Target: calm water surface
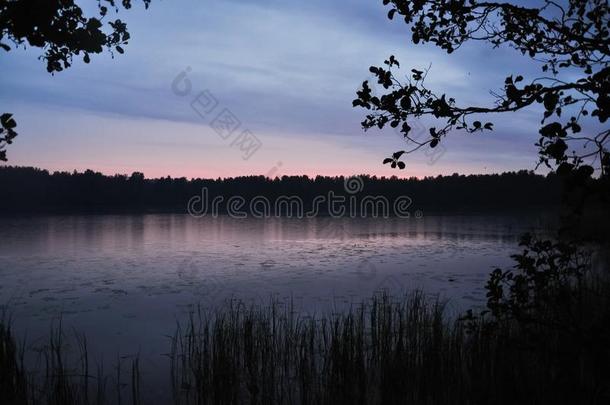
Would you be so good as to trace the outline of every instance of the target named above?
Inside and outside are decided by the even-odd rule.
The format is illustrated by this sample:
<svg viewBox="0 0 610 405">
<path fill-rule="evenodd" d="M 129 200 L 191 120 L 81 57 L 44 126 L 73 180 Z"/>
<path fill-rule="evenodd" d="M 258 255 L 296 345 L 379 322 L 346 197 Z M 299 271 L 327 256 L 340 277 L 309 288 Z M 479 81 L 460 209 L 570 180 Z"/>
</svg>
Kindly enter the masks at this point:
<svg viewBox="0 0 610 405">
<path fill-rule="evenodd" d="M 183 319 L 193 305 L 215 306 L 232 297 L 248 301 L 268 302 L 270 297 L 291 301 L 303 311 L 326 312 L 355 303 L 381 289 L 394 291 L 418 289 L 447 298 L 453 311 L 482 303 L 486 277 L 494 267 L 511 265 L 509 255 L 518 250 L 516 245 L 521 232 L 545 228 L 545 223 L 530 216 L 454 216 L 401 219 L 234 219 L 226 217 L 197 219 L 184 215 L 157 215 L 56 216 L 3 218 L 0 230 L 0 304 L 8 305 L 18 334 L 27 332 L 28 340 L 33 342 L 47 335 L 51 323 L 61 317 L 64 328 L 74 328 L 88 336 L 89 344 L 102 357 L 139 352 L 148 364 L 143 371 L 166 367 L 169 341 L 177 320 Z"/>
</svg>

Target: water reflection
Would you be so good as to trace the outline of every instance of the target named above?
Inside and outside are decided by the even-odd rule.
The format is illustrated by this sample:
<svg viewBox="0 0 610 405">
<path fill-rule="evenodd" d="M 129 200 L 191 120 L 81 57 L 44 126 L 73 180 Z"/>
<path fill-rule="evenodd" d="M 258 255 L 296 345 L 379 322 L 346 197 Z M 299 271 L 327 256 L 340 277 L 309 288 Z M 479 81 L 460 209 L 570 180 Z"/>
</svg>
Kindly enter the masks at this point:
<svg viewBox="0 0 610 405">
<path fill-rule="evenodd" d="M 167 335 L 172 333 L 175 323 L 197 302 L 210 307 L 230 297 L 266 303 L 271 296 L 292 301 L 302 310 L 321 312 L 357 302 L 383 287 L 395 291 L 418 288 L 450 299 L 454 309 L 480 304 L 484 296 L 483 285 L 491 268 L 508 264 L 520 234 L 527 230 L 543 228 L 544 222 L 530 217 L 455 216 L 402 219 L 234 219 L 227 217 L 197 219 L 184 215 L 110 215 L 106 216 L 62 216 L 5 218 L 0 233 L 0 303 L 9 303 L 18 330 L 28 330 L 29 337 L 47 334 L 50 321 L 62 314 L 64 324 L 90 335 L 91 346 L 113 357 L 118 352 L 140 352 L 155 359 L 167 350 Z"/>
</svg>

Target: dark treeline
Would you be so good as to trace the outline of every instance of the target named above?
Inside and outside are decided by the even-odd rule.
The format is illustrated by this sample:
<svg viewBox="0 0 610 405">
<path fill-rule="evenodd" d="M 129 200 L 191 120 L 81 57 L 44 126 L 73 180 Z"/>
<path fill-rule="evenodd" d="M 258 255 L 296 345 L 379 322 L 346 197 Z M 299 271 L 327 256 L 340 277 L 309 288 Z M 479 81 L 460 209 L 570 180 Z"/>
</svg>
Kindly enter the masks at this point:
<svg viewBox="0 0 610 405">
<path fill-rule="evenodd" d="M 108 176 L 89 170 L 82 173 L 56 172 L 52 173 L 37 168 L 4 166 L 0 168 L 0 211 L 5 212 L 65 212 L 70 211 L 93 212 L 140 211 L 150 212 L 161 211 L 186 212 L 188 200 L 195 196 L 201 196 L 203 188 L 207 189 L 209 201 L 220 195 L 224 199 L 219 205 L 219 212 L 226 210 L 226 201 L 233 196 L 242 196 L 247 204 L 256 196 L 262 196 L 273 202 L 281 196 L 296 196 L 303 200 L 305 211 L 311 208 L 316 197 L 326 197 L 331 193 L 336 196 L 355 197 L 358 201 L 367 196 L 383 196 L 391 203 L 401 196 L 406 196 L 412 200 L 409 210 L 421 209 L 430 212 L 466 212 L 500 210 L 504 211 L 552 208 L 559 206 L 561 199 L 561 183 L 555 175 L 543 176 L 524 171 L 485 175 L 458 175 L 403 179 L 395 177 L 360 176 L 356 178 L 332 177 L 284 176 L 280 178 L 270 179 L 263 176 L 252 176 L 221 179 L 206 179 L 166 178 L 146 179 L 142 173 Z M 321 203 L 319 212 L 324 213 L 327 206 Z"/>
</svg>

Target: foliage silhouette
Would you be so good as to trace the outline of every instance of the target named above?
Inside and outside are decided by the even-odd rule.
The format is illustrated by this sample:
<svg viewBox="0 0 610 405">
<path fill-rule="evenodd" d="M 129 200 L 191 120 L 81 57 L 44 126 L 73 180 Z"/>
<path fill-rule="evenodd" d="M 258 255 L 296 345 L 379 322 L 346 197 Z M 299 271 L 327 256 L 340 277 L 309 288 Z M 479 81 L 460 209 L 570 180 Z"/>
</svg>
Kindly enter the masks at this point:
<svg viewBox="0 0 610 405">
<path fill-rule="evenodd" d="M 327 196 L 330 192 L 359 200 L 366 196 L 385 196 L 392 204 L 398 197 L 407 196 L 413 200 L 410 212 L 420 209 L 426 214 L 437 212 L 454 212 L 531 210 L 537 207 L 549 211 L 556 207 L 561 193 L 560 181 L 556 175 L 542 176 L 525 171 L 492 175 L 458 175 L 403 179 L 391 177 L 360 176 L 363 187 L 359 193 L 349 194 L 346 190 L 344 177 L 329 177 L 285 176 L 273 179 L 262 176 L 254 176 L 220 179 L 203 179 L 169 178 L 145 179 L 142 173 L 134 173 L 130 176 L 123 175 L 105 176 L 90 170 L 80 173 L 54 172 L 31 168 L 6 166 L 0 168 L 0 182 L 3 186 L 4 195 L 0 202 L 0 212 L 22 212 L 83 211 L 98 212 L 127 210 L 139 212 L 154 211 L 168 211 L 185 212 L 188 200 L 195 196 L 201 196 L 204 186 L 208 191 L 208 197 L 210 201 L 217 196 L 225 197 L 219 206 L 221 212 L 225 210 L 228 198 L 235 196 L 244 197 L 247 206 L 254 197 L 262 196 L 274 202 L 281 196 L 296 196 L 302 199 L 306 210 L 310 210 L 317 196 Z"/>
<path fill-rule="evenodd" d="M 491 106 L 460 106 L 454 97 L 434 92 L 424 84 L 429 71 L 412 69 L 405 84 L 397 79 L 398 60 L 392 55 L 380 66 L 370 67 L 377 83 L 364 82 L 352 105 L 370 110 L 362 124 L 363 128 L 399 127 L 405 138 L 416 145 L 412 149 L 398 151 L 382 162 L 401 169 L 406 168 L 400 158 L 423 147 L 434 148 L 456 129 L 474 133 L 493 130 L 494 124 L 483 117 L 513 112 L 540 105 L 544 110 L 538 134 L 539 166 L 544 165 L 561 176 L 568 213 L 555 240 L 544 240 L 525 234 L 521 243 L 523 251 L 513 256 L 517 264 L 507 270 L 495 269 L 487 284 L 487 310 L 475 315 L 471 310 L 464 318 L 478 332 L 483 324 L 490 334 L 505 333 L 509 344 L 532 356 L 551 360 L 548 366 L 553 372 L 553 387 L 583 387 L 565 390 L 560 399 L 566 403 L 588 403 L 594 400 L 582 397 L 590 380 L 598 377 L 608 380 L 606 365 L 610 355 L 607 345 L 610 336 L 607 262 L 602 264 L 602 274 L 591 274 L 590 254 L 584 250 L 585 246 L 598 253 L 607 250 L 608 237 L 594 238 L 591 230 L 583 229 L 580 222 L 588 202 L 596 199 L 604 220 L 608 218 L 610 155 L 607 147 L 610 131 L 606 124 L 610 114 L 610 14 L 607 0 L 542 0 L 539 9 L 503 2 L 468 0 L 383 0 L 384 5 L 390 5 L 389 20 L 401 15 L 410 27 L 414 43 L 432 43 L 451 54 L 469 40 L 486 42 L 495 48 L 506 44 L 540 65 L 543 74 L 528 81 L 518 73 L 505 78 L 502 91 Z M 407 120 L 423 118 L 437 120 L 440 125 L 430 128 L 430 137 L 422 142 L 412 138 Z M 609 397 L 608 387 L 597 391 L 596 398 Z M 385 94 L 375 96 L 372 86 L 385 88 Z M 526 401 L 540 402 L 530 395 Z"/>
<path fill-rule="evenodd" d="M 374 127 L 383 128 L 388 124 L 395 128 L 399 126 L 404 137 L 416 145 L 412 150 L 400 151 L 384 161 L 402 169 L 405 165 L 397 165 L 401 154 L 407 154 L 426 146 L 434 148 L 455 129 L 473 133 L 493 130 L 493 122 L 484 122 L 482 116 L 518 111 L 540 103 L 544 108 L 538 142 L 540 163 L 563 174 L 577 172 L 579 177 L 588 178 L 597 170 L 602 177 L 610 171 L 610 154 L 606 146 L 610 135 L 610 129 L 604 126 L 610 115 L 610 14 L 607 0 L 572 0 L 560 2 L 543 0 L 540 8 L 530 8 L 503 2 L 467 0 L 438 1 L 434 0 L 383 0 L 384 5 L 390 4 L 389 20 L 402 15 L 406 24 L 410 25 L 414 44 L 431 42 L 450 54 L 469 41 L 487 42 L 495 48 L 506 45 L 531 58 L 533 62 L 540 64 L 543 74 L 527 83 L 522 75 L 509 75 L 505 80 L 502 93 L 495 94 L 496 104 L 491 106 L 460 106 L 454 97 L 433 92 L 424 84 L 428 71 L 413 69 L 406 83 L 400 83 L 393 69 L 401 67 L 394 55 L 384 62 L 385 66 L 372 66 L 370 70 L 386 93 L 378 97 L 373 95 L 371 82 L 365 81 L 352 104 L 371 111 L 362 123 L 364 130 Z M 441 122 L 439 126 L 430 128 L 430 137 L 424 141 L 412 140 L 407 119 L 430 116 Z M 582 131 L 581 123 L 585 118 L 602 127 L 594 131 Z"/>
<path fill-rule="evenodd" d="M 17 135 L 15 128 L 17 124 L 10 113 L 5 113 L 0 116 L 0 161 L 6 161 L 6 153 L 5 146 L 12 143 L 13 140 Z"/>
<path fill-rule="evenodd" d="M 92 54 L 98 54 L 106 50 L 114 57 L 114 52 L 124 53 L 122 46 L 126 45 L 130 37 L 126 24 L 119 19 L 107 22 L 108 29 L 104 29 L 104 19 L 109 16 L 109 8 L 119 11 L 119 2 L 125 10 L 131 8 L 132 0 L 97 0 L 97 14 L 93 17 L 87 17 L 81 7 L 72 0 L 0 0 L 0 46 L 6 53 L 12 49 L 10 45 L 17 47 L 29 45 L 31 47 L 40 48 L 43 52 L 38 59 L 44 60 L 48 72 L 52 74 L 66 69 L 72 65 L 74 57 L 82 54 L 83 62 L 90 63 Z M 6 113 L 2 115 L 3 130 L 0 134 L 0 160 L 7 161 L 5 148 L 17 134 L 14 130 L 15 125 L 7 129 L 4 116 L 10 118 L 10 114 Z M 147 9 L 152 0 L 142 0 Z"/>
</svg>

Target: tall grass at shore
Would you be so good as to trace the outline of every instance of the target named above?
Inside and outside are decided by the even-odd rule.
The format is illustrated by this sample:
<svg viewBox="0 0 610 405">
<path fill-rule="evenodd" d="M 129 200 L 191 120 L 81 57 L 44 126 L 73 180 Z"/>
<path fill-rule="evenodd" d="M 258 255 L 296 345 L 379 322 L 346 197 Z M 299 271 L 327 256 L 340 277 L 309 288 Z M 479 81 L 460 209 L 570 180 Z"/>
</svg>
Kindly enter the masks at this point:
<svg viewBox="0 0 610 405">
<path fill-rule="evenodd" d="M 11 332 L 10 321 L 7 321 L 3 315 L 0 319 L 0 403 L 15 404 L 20 404 L 25 403 L 26 395 L 26 387 L 27 387 L 23 364 L 23 352 L 19 350 Z"/>
<path fill-rule="evenodd" d="M 320 404 L 504 405 L 523 404 L 610 404 L 610 285 L 606 272 L 591 272 L 590 256 L 567 244 L 524 238 L 524 252 L 514 256 L 517 264 L 513 269 L 493 271 L 486 286 L 489 312 L 480 314 L 469 312 L 458 319 L 447 314 L 442 302 L 421 292 L 410 292 L 398 298 L 381 292 L 358 305 L 337 313 L 314 315 L 300 313 L 289 303 L 270 302 L 266 305 L 248 305 L 234 299 L 215 309 L 199 308 L 191 313 L 187 321 L 178 325 L 171 341 L 167 390 L 172 392 L 174 404 L 295 404 L 299 405 Z M 101 367 L 93 377 L 90 371 L 87 340 L 78 334 L 68 345 L 61 327 L 52 330 L 48 342 L 38 350 L 38 363 L 34 365 L 24 359 L 24 345 L 16 344 L 8 322 L 0 322 L 0 404 L 55 405 L 141 403 L 139 361 L 132 361 L 131 372 L 122 373 L 119 359 L 115 384 L 105 376 Z M 132 383 L 123 382 L 127 375 Z"/>
<path fill-rule="evenodd" d="M 607 374 L 590 363 L 591 354 L 582 353 L 582 347 L 564 347 L 565 344 L 577 344 L 550 327 L 545 330 L 547 341 L 541 346 L 529 340 L 515 323 L 498 324 L 479 319 L 464 321 L 448 319 L 440 302 L 427 298 L 421 293 L 413 293 L 396 299 L 386 294 L 377 295 L 357 308 L 329 316 L 305 317 L 295 313 L 290 305 L 271 304 L 265 307 L 252 307 L 233 301 L 224 309 L 210 313 L 200 310 L 193 313 L 186 325 L 178 327 L 172 343 L 172 379 L 175 403 L 182 404 L 556 404 L 571 400 L 575 403 L 602 403 L 609 398 Z"/>
<path fill-rule="evenodd" d="M 95 373 L 91 373 L 87 341 L 86 337 L 77 333 L 69 336 L 62 330 L 61 321 L 57 327 L 52 327 L 47 340 L 42 345 L 34 347 L 28 352 L 29 357 L 26 361 L 25 344 L 17 345 L 11 332 L 10 321 L 0 318 L 0 405 L 67 405 L 140 404 L 139 382 L 139 361 L 137 357 L 131 361 L 130 382 L 124 383 L 121 368 L 121 359 L 117 359 L 115 385 L 110 384 L 109 376 L 104 374 L 103 364 L 97 367 Z M 122 393 L 127 388 L 130 392 L 122 397 Z"/>
</svg>

